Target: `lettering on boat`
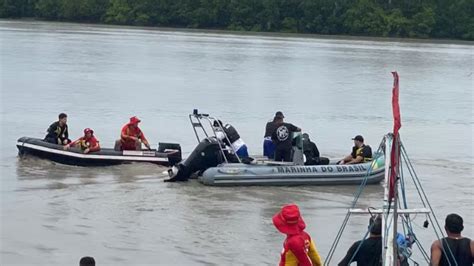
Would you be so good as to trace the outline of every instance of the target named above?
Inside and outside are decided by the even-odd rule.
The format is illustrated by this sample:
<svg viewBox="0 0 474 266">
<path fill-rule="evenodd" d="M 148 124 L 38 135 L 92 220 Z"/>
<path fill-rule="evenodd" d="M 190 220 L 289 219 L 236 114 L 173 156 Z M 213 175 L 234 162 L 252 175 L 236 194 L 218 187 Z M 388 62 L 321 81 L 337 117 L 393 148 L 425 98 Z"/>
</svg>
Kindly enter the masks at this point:
<svg viewBox="0 0 474 266">
<path fill-rule="evenodd" d="M 318 173 L 320 172 L 327 173 L 340 172 L 338 173 L 351 172 L 366 172 L 367 168 L 363 165 L 339 165 L 337 166 L 278 166 L 277 168 L 277 172 L 280 173 L 287 173 L 291 174 L 294 173 Z"/>
</svg>

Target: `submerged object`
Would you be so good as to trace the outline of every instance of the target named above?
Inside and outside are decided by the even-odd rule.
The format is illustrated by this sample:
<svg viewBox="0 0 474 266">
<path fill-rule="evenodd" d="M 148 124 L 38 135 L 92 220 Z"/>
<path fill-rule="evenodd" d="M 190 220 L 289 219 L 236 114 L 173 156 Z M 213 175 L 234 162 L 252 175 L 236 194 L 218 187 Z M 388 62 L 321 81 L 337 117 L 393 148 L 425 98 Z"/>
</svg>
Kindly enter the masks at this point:
<svg viewBox="0 0 474 266">
<path fill-rule="evenodd" d="M 70 149 L 64 151 L 64 146 L 47 142 L 41 139 L 33 138 L 23 137 L 18 139 L 16 145 L 19 151 L 19 155 L 32 155 L 60 163 L 69 165 L 86 166 L 101 166 L 114 165 L 133 162 L 146 162 L 166 166 L 172 166 L 182 160 L 181 152 L 181 148 L 179 144 L 171 143 L 159 143 L 158 150 L 153 150 L 131 151 L 132 150 L 119 151 L 109 148 L 103 148 L 99 151 L 85 154 L 80 149 L 71 147 Z"/>
</svg>

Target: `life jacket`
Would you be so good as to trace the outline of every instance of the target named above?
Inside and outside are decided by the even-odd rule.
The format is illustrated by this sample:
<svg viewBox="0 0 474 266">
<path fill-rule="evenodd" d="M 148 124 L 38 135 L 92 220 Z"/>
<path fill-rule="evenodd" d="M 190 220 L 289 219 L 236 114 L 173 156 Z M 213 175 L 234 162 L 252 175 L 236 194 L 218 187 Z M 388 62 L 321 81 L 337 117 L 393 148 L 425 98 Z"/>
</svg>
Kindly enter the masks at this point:
<svg viewBox="0 0 474 266">
<path fill-rule="evenodd" d="M 226 144 L 230 145 L 239 139 L 240 139 L 240 136 L 236 130 L 232 125 L 228 124 L 226 124 L 223 128 L 224 132 L 226 135 L 230 143 L 227 143 L 227 138 L 223 140 L 226 142 Z"/>
<path fill-rule="evenodd" d="M 296 235 L 290 236 L 285 240 L 283 249 L 281 253 L 281 257 L 280 261 L 279 266 L 294 266 L 303 265 L 322 266 L 322 262 L 319 254 L 316 248 L 314 243 L 309 235 L 305 232 L 301 232 L 300 234 Z M 304 255 L 302 254 L 298 258 L 299 253 L 294 253 L 291 249 L 292 245 L 294 248 L 296 244 L 299 250 L 304 250 Z"/>
<path fill-rule="evenodd" d="M 365 145 L 361 147 L 356 149 L 356 154 L 355 152 L 356 156 L 355 157 L 359 156 L 359 155 L 363 157 L 363 162 L 367 162 L 372 161 L 372 151 L 370 146 L 369 145 Z M 363 153 L 363 149 L 365 148 L 370 150 L 370 152 L 371 156 L 369 157 L 364 157 Z"/>
</svg>

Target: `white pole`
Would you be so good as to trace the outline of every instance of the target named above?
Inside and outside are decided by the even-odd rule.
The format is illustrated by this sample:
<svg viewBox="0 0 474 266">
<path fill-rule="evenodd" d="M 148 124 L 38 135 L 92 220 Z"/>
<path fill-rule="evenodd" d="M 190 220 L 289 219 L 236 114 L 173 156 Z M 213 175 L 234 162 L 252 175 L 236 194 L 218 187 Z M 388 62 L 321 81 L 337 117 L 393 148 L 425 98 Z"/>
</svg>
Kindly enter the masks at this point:
<svg viewBox="0 0 474 266">
<path fill-rule="evenodd" d="M 393 255 L 394 254 L 393 247 L 393 213 L 389 209 L 389 189 L 390 184 L 389 180 L 391 169 L 391 162 L 390 158 L 393 138 L 391 134 L 386 135 L 385 150 L 385 171 L 384 194 L 384 198 L 382 220 L 382 260 L 384 266 L 394 266 L 393 263 L 394 260 Z"/>
</svg>

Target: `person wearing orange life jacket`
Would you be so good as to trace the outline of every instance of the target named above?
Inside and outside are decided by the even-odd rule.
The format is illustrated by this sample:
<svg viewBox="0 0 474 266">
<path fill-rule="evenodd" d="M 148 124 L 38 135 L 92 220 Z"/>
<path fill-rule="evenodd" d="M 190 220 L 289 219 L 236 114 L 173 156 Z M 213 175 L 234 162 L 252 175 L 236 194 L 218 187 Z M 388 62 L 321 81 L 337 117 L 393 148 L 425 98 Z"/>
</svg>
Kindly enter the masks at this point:
<svg viewBox="0 0 474 266">
<path fill-rule="evenodd" d="M 303 219 L 300 214 L 298 206 L 293 204 L 283 206 L 281 210 L 273 216 L 273 223 L 278 230 L 287 236 L 284 242 L 279 266 L 321 266 L 323 265 L 319 254 L 311 237 L 304 230 L 306 226 Z"/>
<path fill-rule="evenodd" d="M 65 151 L 71 147 L 71 146 L 79 148 L 86 154 L 90 152 L 93 152 L 101 150 L 100 149 L 99 141 L 97 140 L 93 134 L 93 130 L 89 128 L 85 128 L 87 129 L 84 129 L 84 136 L 64 146 Z"/>
<path fill-rule="evenodd" d="M 115 150 L 141 150 L 141 143 L 143 143 L 148 149 L 152 149 L 151 148 L 148 141 L 138 125 L 142 121 L 135 116 L 130 118 L 130 122 L 123 126 L 121 132 L 121 139 L 116 141 Z"/>
</svg>

